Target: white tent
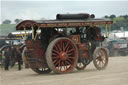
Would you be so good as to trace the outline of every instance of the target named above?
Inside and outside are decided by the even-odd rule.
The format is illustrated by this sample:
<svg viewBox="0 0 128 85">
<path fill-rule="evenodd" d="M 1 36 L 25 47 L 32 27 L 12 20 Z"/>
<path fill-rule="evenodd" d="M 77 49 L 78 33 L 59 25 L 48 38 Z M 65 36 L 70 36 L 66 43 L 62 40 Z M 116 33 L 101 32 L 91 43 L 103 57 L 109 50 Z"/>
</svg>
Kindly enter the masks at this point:
<svg viewBox="0 0 128 85">
<path fill-rule="evenodd" d="M 116 32 L 111 32 L 109 36 L 110 39 L 122 38 L 123 37 L 128 38 L 128 31 L 122 32 L 123 31 L 120 31 Z"/>
</svg>

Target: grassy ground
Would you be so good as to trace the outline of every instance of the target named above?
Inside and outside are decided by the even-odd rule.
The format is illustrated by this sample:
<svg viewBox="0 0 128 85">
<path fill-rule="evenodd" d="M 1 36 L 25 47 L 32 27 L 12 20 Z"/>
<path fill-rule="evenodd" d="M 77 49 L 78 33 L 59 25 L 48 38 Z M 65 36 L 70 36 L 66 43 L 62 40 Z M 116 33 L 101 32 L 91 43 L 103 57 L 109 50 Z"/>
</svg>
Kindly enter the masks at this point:
<svg viewBox="0 0 128 85">
<path fill-rule="evenodd" d="M 11 68 L 9 65 L 9 70 L 18 70 L 18 64 L 16 63 L 14 67 Z M 4 70 L 4 67 L 1 67 L 1 63 L 0 65 L 0 71 Z M 21 65 L 22 69 L 25 68 L 24 65 Z"/>
<path fill-rule="evenodd" d="M 0 24 L 0 35 L 8 35 L 8 33 L 15 31 L 16 31 L 16 24 Z"/>
<path fill-rule="evenodd" d="M 118 17 L 113 19 L 114 23 L 117 21 L 124 20 L 124 17 Z"/>
</svg>

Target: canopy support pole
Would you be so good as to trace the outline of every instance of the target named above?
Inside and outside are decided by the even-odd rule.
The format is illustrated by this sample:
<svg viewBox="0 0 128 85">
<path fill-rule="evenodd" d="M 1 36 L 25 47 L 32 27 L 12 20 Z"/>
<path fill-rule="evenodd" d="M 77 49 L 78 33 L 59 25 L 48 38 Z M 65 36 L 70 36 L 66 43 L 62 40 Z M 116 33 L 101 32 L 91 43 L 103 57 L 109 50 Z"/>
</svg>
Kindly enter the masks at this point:
<svg viewBox="0 0 128 85">
<path fill-rule="evenodd" d="M 106 37 L 108 37 L 108 31 L 107 27 L 108 27 L 106 23 L 105 27 Z"/>
<path fill-rule="evenodd" d="M 36 40 L 38 33 L 37 31 L 41 28 L 39 26 L 37 30 L 36 29 L 36 34 L 34 38 L 34 40 Z"/>
<path fill-rule="evenodd" d="M 26 28 L 24 26 L 25 35 L 24 40 L 26 40 L 27 36 L 26 32 Z"/>
<path fill-rule="evenodd" d="M 108 37 L 111 31 L 111 24 L 109 24 L 109 32 Z"/>
<path fill-rule="evenodd" d="M 32 39 L 34 39 L 34 27 L 32 25 Z"/>
</svg>

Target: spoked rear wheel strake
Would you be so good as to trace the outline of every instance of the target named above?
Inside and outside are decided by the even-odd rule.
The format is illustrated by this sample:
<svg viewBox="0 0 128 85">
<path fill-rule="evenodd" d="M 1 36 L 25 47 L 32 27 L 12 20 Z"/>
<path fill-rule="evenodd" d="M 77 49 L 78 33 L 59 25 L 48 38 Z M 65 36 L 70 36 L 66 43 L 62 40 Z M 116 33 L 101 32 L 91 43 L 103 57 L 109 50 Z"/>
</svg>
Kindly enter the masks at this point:
<svg viewBox="0 0 128 85">
<path fill-rule="evenodd" d="M 72 71 L 76 65 L 77 59 L 78 58 L 77 53 L 77 49 L 73 42 L 69 39 L 67 38 L 59 38 L 55 40 L 49 45 L 51 47 L 48 47 L 47 58 L 48 64 L 49 66 L 54 72 L 59 73 L 66 73 Z M 49 61 L 50 59 L 51 61 L 51 62 Z"/>
<path fill-rule="evenodd" d="M 102 48 L 99 48 L 95 50 L 93 58 L 93 62 L 96 68 L 99 70 L 105 69 L 108 63 L 108 58 L 107 51 L 106 50 Z"/>
</svg>

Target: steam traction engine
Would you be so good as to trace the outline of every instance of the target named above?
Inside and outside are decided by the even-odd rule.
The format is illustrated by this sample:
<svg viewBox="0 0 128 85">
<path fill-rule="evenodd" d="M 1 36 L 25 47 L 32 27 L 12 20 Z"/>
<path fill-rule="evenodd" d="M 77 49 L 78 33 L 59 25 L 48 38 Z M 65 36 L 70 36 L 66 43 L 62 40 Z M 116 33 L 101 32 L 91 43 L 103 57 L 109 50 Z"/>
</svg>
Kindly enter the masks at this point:
<svg viewBox="0 0 128 85">
<path fill-rule="evenodd" d="M 56 20 L 42 20 L 38 21 L 26 20 L 18 24 L 16 28 L 18 30 L 24 30 L 26 34 L 27 30 L 31 30 L 32 32 L 30 36 L 24 36 L 26 39 L 25 44 L 26 42 L 26 47 L 23 52 L 25 52 L 23 54 L 26 58 L 28 63 L 29 63 L 31 69 L 39 74 L 48 73 L 52 71 L 56 73 L 66 73 L 70 72 L 75 68 L 79 70 L 83 70 L 91 61 L 93 61 L 96 68 L 99 70 L 105 69 L 108 63 L 108 49 L 104 48 L 99 45 L 104 39 L 104 38 L 105 37 L 101 36 L 101 32 L 99 29 L 99 25 L 105 25 L 106 29 L 106 35 L 108 35 L 107 28 L 109 25 L 109 29 L 112 22 L 113 21 L 106 19 L 97 19 L 93 18 L 95 17 L 94 15 L 86 14 L 59 14 L 56 16 Z"/>
</svg>

